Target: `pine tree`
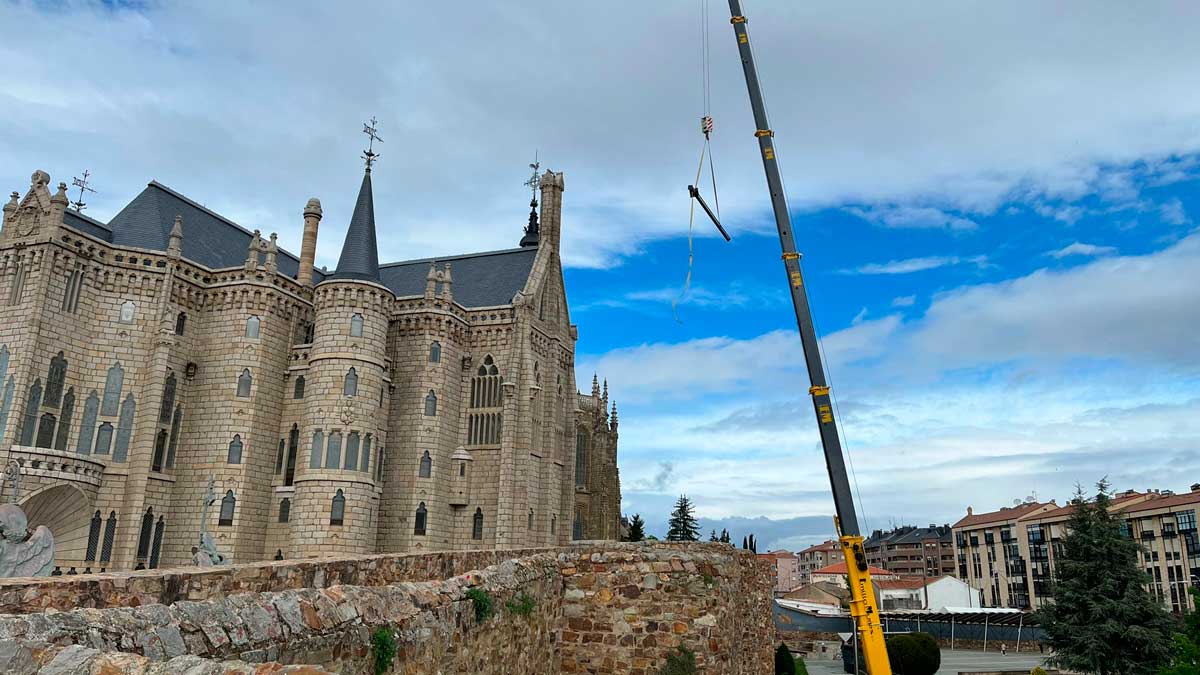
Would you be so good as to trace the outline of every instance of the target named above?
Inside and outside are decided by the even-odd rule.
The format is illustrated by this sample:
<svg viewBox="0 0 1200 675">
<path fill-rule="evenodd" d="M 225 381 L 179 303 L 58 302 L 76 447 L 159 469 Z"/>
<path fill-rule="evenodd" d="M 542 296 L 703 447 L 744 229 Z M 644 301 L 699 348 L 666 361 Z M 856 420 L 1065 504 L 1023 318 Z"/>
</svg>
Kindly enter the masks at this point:
<svg viewBox="0 0 1200 675">
<path fill-rule="evenodd" d="M 714 528 L 711 532 L 709 540 L 711 542 L 719 542 L 719 539 L 716 533 L 715 529 Z"/>
<path fill-rule="evenodd" d="M 693 506 L 686 495 L 681 495 L 669 520 L 669 527 L 667 537 L 667 541 L 699 541 L 699 530 L 697 521 L 693 514 Z"/>
<path fill-rule="evenodd" d="M 629 522 L 629 528 L 627 537 L 627 541 L 634 542 L 639 542 L 645 540 L 644 522 L 639 514 L 634 514 Z"/>
<path fill-rule="evenodd" d="M 743 538 L 742 547 L 743 550 L 748 550 L 749 548 L 748 542 L 748 538 L 744 536 Z"/>
<path fill-rule="evenodd" d="M 723 528 L 720 537 L 720 543 L 731 544 L 731 539 L 727 529 Z"/>
<path fill-rule="evenodd" d="M 757 543 L 754 535 L 752 533 L 749 537 L 749 545 L 748 547 L 751 552 L 757 553 Z"/>
<path fill-rule="evenodd" d="M 1183 632 L 1175 634 L 1173 641 L 1173 657 L 1170 665 L 1162 669 L 1158 675 L 1195 675 L 1200 672 L 1200 590 L 1194 587 L 1190 589 L 1195 609 L 1185 616 L 1182 626 Z"/>
<path fill-rule="evenodd" d="M 781 643 L 775 652 L 774 669 L 775 675 L 796 675 L 796 667 L 795 660 L 786 644 Z"/>
<path fill-rule="evenodd" d="M 1079 487 L 1072 502 L 1075 509 L 1068 522 L 1061 555 L 1057 561 L 1053 601 L 1037 612 L 1047 643 L 1055 652 L 1047 663 L 1067 670 L 1098 675 L 1152 675 L 1169 662 L 1174 624 L 1162 604 L 1146 590 L 1147 577 L 1138 566 L 1141 547 L 1122 532 L 1120 519 L 1110 512 L 1111 498 L 1107 481 L 1100 480 L 1095 500 L 1088 501 Z"/>
</svg>

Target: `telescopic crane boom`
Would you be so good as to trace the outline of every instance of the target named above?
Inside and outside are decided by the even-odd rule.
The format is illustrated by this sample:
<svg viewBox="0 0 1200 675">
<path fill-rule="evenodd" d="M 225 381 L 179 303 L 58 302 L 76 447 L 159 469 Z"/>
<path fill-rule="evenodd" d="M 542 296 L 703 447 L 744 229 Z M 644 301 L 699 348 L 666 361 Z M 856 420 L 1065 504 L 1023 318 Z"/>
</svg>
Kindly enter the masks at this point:
<svg viewBox="0 0 1200 675">
<path fill-rule="evenodd" d="M 809 390 L 816 416 L 834 499 L 840 543 L 846 560 L 851 597 L 850 606 L 869 675 L 892 675 L 860 530 L 847 474 L 828 384 L 822 364 L 818 341 L 803 281 L 799 254 L 796 248 L 771 129 L 768 123 L 764 102 L 740 0 L 729 0 L 732 24 L 736 38 L 756 126 L 756 131 L 782 250 L 782 255 L 811 386 Z"/>
</svg>

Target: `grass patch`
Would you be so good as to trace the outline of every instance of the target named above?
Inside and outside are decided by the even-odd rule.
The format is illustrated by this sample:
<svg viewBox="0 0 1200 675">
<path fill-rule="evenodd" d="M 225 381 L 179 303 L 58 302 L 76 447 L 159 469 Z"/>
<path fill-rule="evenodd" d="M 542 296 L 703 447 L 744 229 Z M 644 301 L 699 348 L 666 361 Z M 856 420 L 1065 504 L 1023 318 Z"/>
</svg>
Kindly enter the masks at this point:
<svg viewBox="0 0 1200 675">
<path fill-rule="evenodd" d="M 375 675 L 382 675 L 390 669 L 396 654 L 396 645 L 394 636 L 390 627 L 380 627 L 373 632 L 371 638 L 371 647 L 373 658 Z"/>
<path fill-rule="evenodd" d="M 522 591 L 518 596 L 507 601 L 505 606 L 508 612 L 512 614 L 525 617 L 531 615 L 536 606 L 534 598 Z"/>
<path fill-rule="evenodd" d="M 470 588 L 465 594 L 473 603 L 475 615 L 477 622 L 482 622 L 491 617 L 494 613 L 494 599 L 487 591 L 480 588 Z"/>
</svg>

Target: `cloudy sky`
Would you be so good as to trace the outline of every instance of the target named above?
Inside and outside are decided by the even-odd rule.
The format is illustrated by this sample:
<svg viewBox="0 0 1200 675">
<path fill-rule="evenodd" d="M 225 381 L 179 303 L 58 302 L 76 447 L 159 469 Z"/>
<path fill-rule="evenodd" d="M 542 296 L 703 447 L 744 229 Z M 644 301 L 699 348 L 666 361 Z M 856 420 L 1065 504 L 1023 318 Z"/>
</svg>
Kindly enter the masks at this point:
<svg viewBox="0 0 1200 675">
<path fill-rule="evenodd" d="M 687 273 L 688 185 L 700 150 L 702 2 L 570 3 L 375 4 L 186 2 L 1 2 L 0 188 L 24 190 L 35 167 L 62 181 L 90 168 L 97 189 L 88 212 L 107 220 L 153 178 L 252 228 L 278 232 L 285 247 L 298 250 L 302 205 L 316 195 L 326 207 L 317 264 L 333 265 L 359 180 L 362 120 L 376 115 L 384 142 L 374 184 L 382 253 L 389 260 L 513 246 L 527 213 L 526 168 L 536 150 L 544 165 L 566 173 L 563 247 L 582 383 L 599 370 L 621 409 L 621 465 L 626 513 L 640 512 L 659 534 L 675 495 L 690 494 L 708 524 L 758 531 L 765 544 L 797 547 L 830 533 L 832 508 L 737 55 L 722 3 L 712 0 L 710 26 L 713 145 L 723 219 L 735 238 L 729 245 L 698 226 L 691 290 L 672 312 Z M 1200 212 L 1200 6 L 1183 2 L 836 3 L 751 0 L 746 3 L 815 312 L 822 333 L 866 527 L 944 522 L 1026 497 L 1059 498 L 1106 475 L 1118 487 L 1182 489 L 1200 477 L 1200 234 L 1195 219 Z"/>
</svg>

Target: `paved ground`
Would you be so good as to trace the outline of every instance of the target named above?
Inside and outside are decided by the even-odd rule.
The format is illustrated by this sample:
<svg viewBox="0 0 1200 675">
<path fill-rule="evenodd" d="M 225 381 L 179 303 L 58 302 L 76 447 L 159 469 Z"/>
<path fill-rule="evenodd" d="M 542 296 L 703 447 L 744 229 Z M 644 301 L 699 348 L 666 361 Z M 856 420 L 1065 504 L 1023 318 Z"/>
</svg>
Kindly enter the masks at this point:
<svg viewBox="0 0 1200 675">
<path fill-rule="evenodd" d="M 1027 672 L 1040 663 L 1043 657 L 1035 651 L 1031 654 L 1027 653 L 1000 655 L 998 651 L 985 652 L 964 650 L 952 650 L 944 648 L 941 652 L 941 666 L 938 675 L 954 675 L 961 671 L 978 671 L 1019 670 Z M 806 664 L 809 675 L 844 675 L 841 661 L 828 661 L 806 660 Z"/>
</svg>

